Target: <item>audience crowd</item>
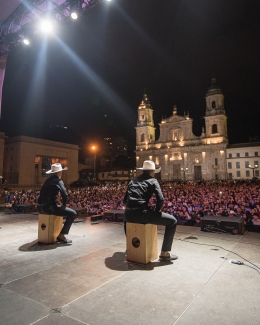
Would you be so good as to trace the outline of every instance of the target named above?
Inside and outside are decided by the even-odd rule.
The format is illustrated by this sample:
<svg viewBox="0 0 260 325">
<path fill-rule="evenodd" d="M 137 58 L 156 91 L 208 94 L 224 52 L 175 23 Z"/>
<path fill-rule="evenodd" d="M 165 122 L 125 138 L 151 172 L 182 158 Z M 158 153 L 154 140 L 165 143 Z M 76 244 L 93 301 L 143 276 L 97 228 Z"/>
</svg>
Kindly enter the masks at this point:
<svg viewBox="0 0 260 325">
<path fill-rule="evenodd" d="M 252 181 L 202 181 L 200 182 L 161 182 L 161 188 L 165 199 L 162 211 L 166 212 L 176 217 L 180 225 L 200 226 L 200 220 L 202 216 L 209 215 L 232 217 L 237 216 L 243 218 L 246 225 L 260 226 L 260 184 Z M 85 208 L 89 214 L 102 214 L 107 211 L 113 209 L 124 209 L 123 200 L 127 185 L 125 182 L 109 183 L 92 187 L 73 189 L 68 189 L 69 198 L 67 206 L 73 208 Z M 11 207 L 18 204 L 30 204 L 37 205 L 37 200 L 39 195 L 39 191 L 30 190 L 11 193 L 7 191 L 4 192 L 6 206 Z M 155 206 L 156 200 L 155 196 L 150 199 L 149 205 L 152 210 Z M 57 197 L 58 202 L 61 201 L 61 197 Z"/>
</svg>

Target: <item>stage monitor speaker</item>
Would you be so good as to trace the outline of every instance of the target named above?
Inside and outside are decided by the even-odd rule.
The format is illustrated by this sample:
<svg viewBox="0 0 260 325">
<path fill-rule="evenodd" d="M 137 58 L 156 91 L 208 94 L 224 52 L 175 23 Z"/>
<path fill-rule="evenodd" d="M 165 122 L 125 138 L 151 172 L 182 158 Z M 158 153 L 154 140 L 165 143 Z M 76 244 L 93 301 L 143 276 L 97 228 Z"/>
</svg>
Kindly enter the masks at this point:
<svg viewBox="0 0 260 325">
<path fill-rule="evenodd" d="M 112 210 L 109 211 L 104 213 L 103 217 L 102 218 L 103 220 L 108 221 L 116 221 L 116 217 L 114 212 L 111 212 Z"/>
<path fill-rule="evenodd" d="M 18 205 L 13 205 L 12 208 L 15 212 L 27 213 L 31 213 L 36 211 L 35 206 L 36 205 L 28 204 L 16 204 Z"/>
<path fill-rule="evenodd" d="M 77 218 L 86 218 L 87 216 L 87 212 L 86 208 L 71 208 L 77 212 Z"/>
<path fill-rule="evenodd" d="M 203 231 L 219 233 L 245 234 L 245 230 L 244 219 L 240 217 L 232 217 L 212 216 L 205 216 L 201 218 L 201 230 Z"/>
<path fill-rule="evenodd" d="M 120 212 L 116 213 L 116 221 L 119 222 L 123 222 L 124 220 L 124 210 L 117 210 Z"/>
</svg>

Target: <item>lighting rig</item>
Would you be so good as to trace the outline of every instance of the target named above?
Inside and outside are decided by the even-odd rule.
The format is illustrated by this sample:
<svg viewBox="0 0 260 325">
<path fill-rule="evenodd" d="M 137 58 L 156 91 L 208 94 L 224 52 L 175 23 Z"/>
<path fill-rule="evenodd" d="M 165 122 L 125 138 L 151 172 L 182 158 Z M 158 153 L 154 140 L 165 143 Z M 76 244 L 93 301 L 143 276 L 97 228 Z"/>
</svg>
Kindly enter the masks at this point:
<svg viewBox="0 0 260 325">
<path fill-rule="evenodd" d="M 83 17 L 86 15 L 87 11 L 105 1 L 112 1 L 110 0 L 28 0 L 20 4 L 17 8 L 6 20 L 0 27 L 0 57 L 15 49 L 18 45 L 22 44 L 29 45 L 34 36 L 42 31 L 46 32 L 50 32 L 52 28 L 52 23 L 62 21 L 66 21 Z"/>
</svg>

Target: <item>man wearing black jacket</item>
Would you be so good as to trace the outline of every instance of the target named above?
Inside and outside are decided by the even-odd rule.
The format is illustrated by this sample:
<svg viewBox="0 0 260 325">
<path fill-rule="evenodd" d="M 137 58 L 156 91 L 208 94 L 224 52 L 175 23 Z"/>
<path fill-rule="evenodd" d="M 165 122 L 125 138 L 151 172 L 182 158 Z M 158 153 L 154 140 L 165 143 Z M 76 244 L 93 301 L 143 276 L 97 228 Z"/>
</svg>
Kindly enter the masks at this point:
<svg viewBox="0 0 260 325">
<path fill-rule="evenodd" d="M 66 218 L 64 225 L 58 237 L 57 236 L 57 241 L 63 243 L 72 243 L 72 240 L 67 239 L 64 235 L 69 233 L 70 228 L 77 214 L 73 209 L 66 207 L 67 199 L 68 195 L 63 182 L 61 179 L 62 173 L 63 170 L 67 170 L 67 166 L 63 169 L 60 163 L 56 163 L 51 165 L 51 170 L 47 171 L 46 174 L 54 174 L 46 180 L 42 186 L 38 200 L 38 212 L 44 214 L 50 214 L 60 216 L 62 216 Z M 56 197 L 59 192 L 61 193 L 63 204 L 62 206 L 56 204 Z"/>
<path fill-rule="evenodd" d="M 165 225 L 165 230 L 161 253 L 159 257 L 160 261 L 167 261 L 179 258 L 175 255 L 170 254 L 174 235 L 176 230 L 177 222 L 176 218 L 169 214 L 163 212 L 159 212 L 163 205 L 164 199 L 159 183 L 154 177 L 154 173 L 158 173 L 161 169 L 156 169 L 153 161 L 148 160 L 143 163 L 143 168 L 137 168 L 144 172 L 139 176 L 130 181 L 127 191 L 124 198 L 125 210 L 125 222 L 145 224 Z M 157 200 L 155 210 L 149 209 L 148 204 L 150 199 L 153 194 L 155 194 Z"/>
</svg>

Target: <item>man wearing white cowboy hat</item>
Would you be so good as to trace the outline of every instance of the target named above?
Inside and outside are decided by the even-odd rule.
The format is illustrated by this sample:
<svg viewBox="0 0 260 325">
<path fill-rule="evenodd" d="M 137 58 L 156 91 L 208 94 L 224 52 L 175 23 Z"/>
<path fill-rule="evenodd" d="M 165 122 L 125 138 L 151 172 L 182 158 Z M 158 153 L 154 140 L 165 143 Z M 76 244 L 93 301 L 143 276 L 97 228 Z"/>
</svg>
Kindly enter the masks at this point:
<svg viewBox="0 0 260 325">
<path fill-rule="evenodd" d="M 165 226 L 165 230 L 161 253 L 159 257 L 160 261 L 170 261 L 178 258 L 177 256 L 170 253 L 175 232 L 176 231 L 177 221 L 175 217 L 169 214 L 160 211 L 163 205 L 164 199 L 159 183 L 154 177 L 154 174 L 160 172 L 161 168 L 156 169 L 153 161 L 145 160 L 142 168 L 136 168 L 144 171 L 141 175 L 136 177 L 132 180 L 130 182 L 124 198 L 125 210 L 125 222 L 148 224 L 163 225 Z M 148 205 L 150 198 L 154 193 L 156 196 L 156 205 L 155 210 L 150 209 Z"/>
<path fill-rule="evenodd" d="M 66 239 L 65 234 L 68 234 L 71 226 L 77 214 L 75 210 L 66 207 L 67 199 L 68 195 L 63 182 L 61 179 L 62 173 L 63 170 L 67 170 L 67 167 L 63 168 L 60 163 L 56 163 L 51 165 L 51 170 L 47 171 L 46 174 L 52 174 L 52 176 L 47 179 L 42 186 L 38 200 L 38 212 L 45 214 L 51 214 L 61 216 L 65 216 L 66 220 L 62 229 L 58 237 L 57 236 L 57 241 L 63 243 L 72 243 L 72 240 Z M 60 191 L 63 201 L 63 205 L 61 206 L 56 204 L 56 196 Z"/>
</svg>

